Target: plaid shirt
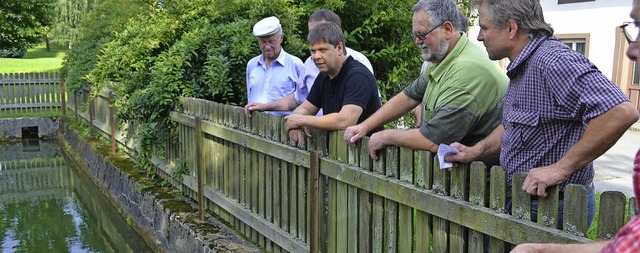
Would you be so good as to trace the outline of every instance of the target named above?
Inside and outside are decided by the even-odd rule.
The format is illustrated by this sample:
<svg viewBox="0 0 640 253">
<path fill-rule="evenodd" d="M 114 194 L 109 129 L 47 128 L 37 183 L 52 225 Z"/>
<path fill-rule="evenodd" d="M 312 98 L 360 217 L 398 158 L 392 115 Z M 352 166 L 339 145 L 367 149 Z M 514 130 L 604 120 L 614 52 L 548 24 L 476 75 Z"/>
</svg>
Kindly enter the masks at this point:
<svg viewBox="0 0 640 253">
<path fill-rule="evenodd" d="M 617 234 L 611 243 L 605 246 L 601 252 L 607 253 L 620 252 L 630 253 L 635 252 L 640 252 L 640 214 L 629 221 Z M 635 157 L 633 179 L 633 183 L 636 200 L 640 199 L 640 149 Z"/>
<path fill-rule="evenodd" d="M 628 100 L 619 88 L 606 77 L 584 56 L 572 50 L 554 37 L 538 36 L 529 42 L 515 60 L 507 67 L 507 74 L 510 80 L 504 104 L 503 121 L 505 131 L 502 136 L 500 161 L 507 174 L 507 184 L 511 186 L 512 174 L 519 172 L 526 172 L 533 168 L 546 166 L 556 162 L 580 139 L 590 120 L 606 112 L 613 107 Z M 574 172 L 562 185 L 562 190 L 567 183 L 581 184 L 587 186 L 592 182 L 594 175 L 592 162 Z"/>
</svg>

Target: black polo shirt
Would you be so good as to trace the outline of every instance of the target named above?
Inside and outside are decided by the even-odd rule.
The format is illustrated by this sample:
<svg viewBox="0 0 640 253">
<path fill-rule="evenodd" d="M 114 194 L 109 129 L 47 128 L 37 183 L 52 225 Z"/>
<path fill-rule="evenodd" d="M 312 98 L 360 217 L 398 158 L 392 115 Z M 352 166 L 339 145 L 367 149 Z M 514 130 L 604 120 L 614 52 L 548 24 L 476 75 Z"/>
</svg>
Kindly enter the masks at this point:
<svg viewBox="0 0 640 253">
<path fill-rule="evenodd" d="M 349 56 L 345 61 L 336 77 L 332 79 L 325 73 L 320 73 L 315 80 L 307 99 L 310 103 L 319 108 L 322 108 L 325 115 L 339 112 L 344 105 L 352 104 L 362 107 L 363 111 L 357 122 L 359 124 L 373 114 L 382 106 L 379 98 L 376 80 L 372 73 L 361 63 Z M 368 135 L 383 129 L 381 125 L 369 133 Z"/>
</svg>

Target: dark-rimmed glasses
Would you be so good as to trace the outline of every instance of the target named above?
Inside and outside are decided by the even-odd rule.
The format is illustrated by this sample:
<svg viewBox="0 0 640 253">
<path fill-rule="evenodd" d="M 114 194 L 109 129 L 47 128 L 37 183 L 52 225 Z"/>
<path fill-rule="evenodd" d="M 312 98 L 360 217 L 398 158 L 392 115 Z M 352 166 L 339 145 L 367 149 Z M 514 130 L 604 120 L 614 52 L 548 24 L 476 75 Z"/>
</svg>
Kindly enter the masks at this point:
<svg viewBox="0 0 640 253">
<path fill-rule="evenodd" d="M 626 40 L 630 43 L 634 43 L 638 42 L 638 37 L 640 33 L 640 21 L 633 21 L 629 22 L 625 22 L 620 26 L 619 27 L 623 29 Z"/>
<path fill-rule="evenodd" d="M 415 42 L 416 38 L 420 38 L 420 40 L 425 40 L 427 35 L 433 31 L 437 28 L 443 25 L 444 23 L 443 21 L 442 23 L 434 27 L 430 30 L 425 33 L 421 33 L 417 32 L 411 34 L 411 37 Z"/>
</svg>

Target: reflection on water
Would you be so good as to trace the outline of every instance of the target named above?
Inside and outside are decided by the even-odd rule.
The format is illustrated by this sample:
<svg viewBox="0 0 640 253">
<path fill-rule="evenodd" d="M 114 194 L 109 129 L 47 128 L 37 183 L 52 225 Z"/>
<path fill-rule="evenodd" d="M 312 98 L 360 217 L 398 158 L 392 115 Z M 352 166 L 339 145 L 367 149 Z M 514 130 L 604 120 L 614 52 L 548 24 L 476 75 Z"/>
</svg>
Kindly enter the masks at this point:
<svg viewBox="0 0 640 253">
<path fill-rule="evenodd" d="M 82 173 L 68 163 L 55 142 L 35 142 L 32 141 L 14 144 L 0 144 L 0 246 L 3 252 L 153 252 L 142 238 L 131 229 L 92 182 Z"/>
</svg>

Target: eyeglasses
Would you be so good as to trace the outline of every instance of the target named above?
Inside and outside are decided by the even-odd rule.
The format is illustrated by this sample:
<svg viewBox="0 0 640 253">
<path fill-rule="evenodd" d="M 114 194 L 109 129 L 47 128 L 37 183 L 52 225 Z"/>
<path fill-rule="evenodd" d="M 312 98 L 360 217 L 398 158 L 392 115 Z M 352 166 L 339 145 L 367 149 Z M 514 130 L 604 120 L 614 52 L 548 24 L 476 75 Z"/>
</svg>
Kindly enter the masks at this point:
<svg viewBox="0 0 640 253">
<path fill-rule="evenodd" d="M 425 40 L 427 35 L 433 31 L 437 28 L 443 25 L 444 23 L 443 21 L 442 23 L 434 27 L 430 30 L 425 33 L 418 33 L 420 32 L 413 33 L 412 32 L 411 37 L 415 42 L 416 38 L 420 38 L 420 40 Z"/>
<path fill-rule="evenodd" d="M 626 40 L 630 43 L 634 43 L 638 42 L 638 37 L 640 34 L 640 30 L 639 25 L 640 27 L 640 21 L 633 21 L 631 22 L 625 22 L 620 26 L 619 27 L 623 29 Z"/>
</svg>

